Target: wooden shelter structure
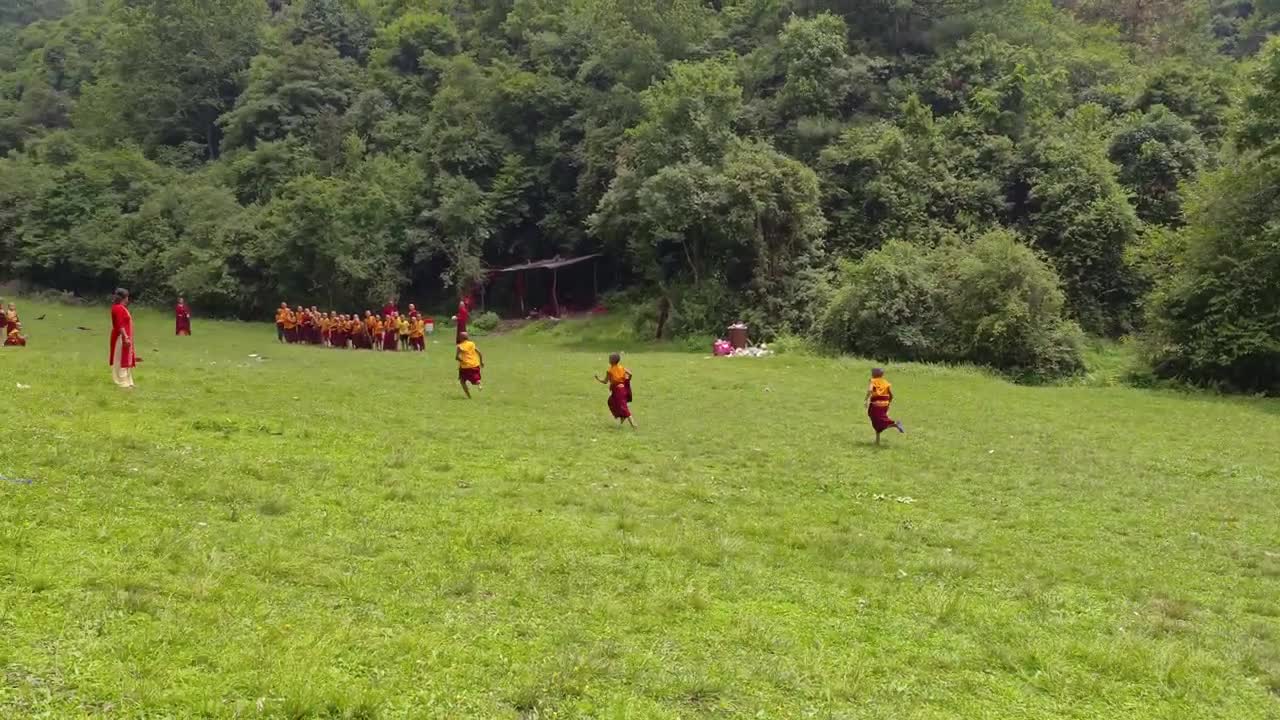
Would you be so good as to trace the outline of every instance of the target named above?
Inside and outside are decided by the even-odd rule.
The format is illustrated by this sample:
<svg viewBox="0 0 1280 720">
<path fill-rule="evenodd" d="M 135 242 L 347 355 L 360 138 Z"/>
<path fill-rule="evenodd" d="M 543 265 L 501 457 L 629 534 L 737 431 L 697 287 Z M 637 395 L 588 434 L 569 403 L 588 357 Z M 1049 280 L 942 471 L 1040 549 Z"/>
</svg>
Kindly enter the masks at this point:
<svg viewBox="0 0 1280 720">
<path fill-rule="evenodd" d="M 495 268 L 488 271 L 490 277 L 502 274 L 516 274 L 516 293 L 522 314 L 526 313 L 524 274 L 530 271 L 549 270 L 552 274 L 550 297 L 553 312 L 556 316 L 560 316 L 560 304 L 558 294 L 558 276 L 561 269 L 597 259 L 601 254 L 596 253 L 574 257 L 565 258 L 558 255 L 550 259 L 529 262 L 502 268 Z M 593 296 L 598 296 L 598 267 L 592 264 L 592 286 Z"/>
</svg>

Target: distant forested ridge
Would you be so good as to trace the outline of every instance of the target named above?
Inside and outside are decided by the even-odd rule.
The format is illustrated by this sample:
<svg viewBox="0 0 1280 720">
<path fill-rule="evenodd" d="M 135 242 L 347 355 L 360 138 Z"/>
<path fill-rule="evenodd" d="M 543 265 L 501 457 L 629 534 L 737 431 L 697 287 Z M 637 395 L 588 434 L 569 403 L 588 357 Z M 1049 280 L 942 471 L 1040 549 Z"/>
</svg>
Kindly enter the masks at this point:
<svg viewBox="0 0 1280 720">
<path fill-rule="evenodd" d="M 809 333 L 840 349 L 891 358 L 977 361 L 1033 377 L 1078 371 L 1080 335 L 1137 336 L 1155 373 L 1241 390 L 1280 391 L 1280 46 L 1267 40 L 1280 25 L 1280 4 L 1258 0 L 10 0 L 0 13 L 0 277 L 92 295 L 125 284 L 147 300 L 183 294 L 204 312 L 261 317 L 282 299 L 356 310 L 397 294 L 438 301 L 484 277 L 487 268 L 558 255 L 601 253 L 606 286 L 661 303 L 671 334 L 706 333 L 743 318 L 762 336 Z"/>
</svg>

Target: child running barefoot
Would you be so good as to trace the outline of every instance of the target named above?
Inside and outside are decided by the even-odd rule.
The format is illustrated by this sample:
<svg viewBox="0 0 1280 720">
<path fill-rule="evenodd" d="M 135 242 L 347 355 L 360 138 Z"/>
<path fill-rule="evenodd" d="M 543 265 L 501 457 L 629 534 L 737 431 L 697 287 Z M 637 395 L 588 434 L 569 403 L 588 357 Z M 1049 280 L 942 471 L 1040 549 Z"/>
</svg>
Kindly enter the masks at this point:
<svg viewBox="0 0 1280 720">
<path fill-rule="evenodd" d="M 459 334 L 459 342 L 457 346 L 456 358 L 459 365 L 459 382 L 467 398 L 471 399 L 471 394 L 467 384 L 475 385 L 477 390 L 483 390 L 481 371 L 484 367 L 483 356 L 465 331 Z"/>
<path fill-rule="evenodd" d="M 902 423 L 891 419 L 889 415 L 889 408 L 894 398 L 891 385 L 884 377 L 884 369 L 874 368 L 866 396 L 865 401 L 871 423 L 876 434 L 875 444 L 879 445 L 881 433 L 890 428 L 895 428 L 901 433 L 905 433 Z"/>
<path fill-rule="evenodd" d="M 610 390 L 608 406 L 614 418 L 618 419 L 620 428 L 623 423 L 630 424 L 633 429 L 637 428 L 629 408 L 629 404 L 632 400 L 631 383 L 632 373 L 620 364 L 620 357 L 619 353 L 612 353 L 609 358 L 610 366 L 606 373 L 605 378 L 595 377 L 596 381 L 608 386 Z"/>
</svg>

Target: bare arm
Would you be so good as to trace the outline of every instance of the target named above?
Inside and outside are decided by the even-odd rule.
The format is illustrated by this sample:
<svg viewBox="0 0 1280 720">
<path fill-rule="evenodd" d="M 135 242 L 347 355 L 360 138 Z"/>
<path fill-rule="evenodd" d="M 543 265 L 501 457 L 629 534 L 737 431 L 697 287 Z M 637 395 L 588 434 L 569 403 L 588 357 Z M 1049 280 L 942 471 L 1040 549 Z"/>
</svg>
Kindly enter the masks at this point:
<svg viewBox="0 0 1280 720">
<path fill-rule="evenodd" d="M 870 401 L 872 394 L 872 388 L 869 384 L 864 400 L 864 407 L 870 407 Z"/>
<path fill-rule="evenodd" d="M 477 356 L 479 357 L 480 363 L 480 367 L 484 369 L 485 363 L 483 354 L 479 351 L 477 349 Z"/>
</svg>

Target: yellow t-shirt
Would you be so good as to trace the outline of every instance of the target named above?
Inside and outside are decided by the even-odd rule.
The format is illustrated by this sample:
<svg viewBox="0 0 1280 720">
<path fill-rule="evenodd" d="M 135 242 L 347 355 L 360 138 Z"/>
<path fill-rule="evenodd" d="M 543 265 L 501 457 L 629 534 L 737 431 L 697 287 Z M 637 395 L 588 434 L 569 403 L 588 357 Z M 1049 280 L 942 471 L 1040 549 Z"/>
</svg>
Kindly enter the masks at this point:
<svg viewBox="0 0 1280 720">
<path fill-rule="evenodd" d="M 397 323 L 399 335 L 408 335 L 410 331 L 410 326 L 408 321 L 403 318 L 400 318 Z"/>
<path fill-rule="evenodd" d="M 890 403 L 891 384 L 882 378 L 873 378 L 870 385 L 871 395 L 871 404 L 881 407 L 887 407 Z"/>
<path fill-rule="evenodd" d="M 609 382 L 613 385 L 626 383 L 627 370 L 620 364 L 610 366 L 606 374 Z"/>
<path fill-rule="evenodd" d="M 459 367 L 462 369 L 473 369 L 480 367 L 480 360 L 478 351 L 474 342 L 467 340 L 458 345 L 459 357 Z"/>
</svg>

